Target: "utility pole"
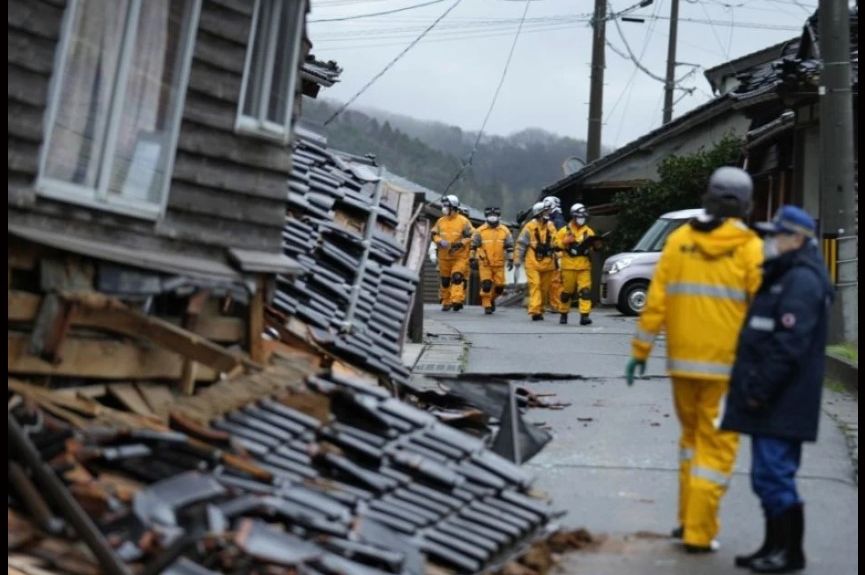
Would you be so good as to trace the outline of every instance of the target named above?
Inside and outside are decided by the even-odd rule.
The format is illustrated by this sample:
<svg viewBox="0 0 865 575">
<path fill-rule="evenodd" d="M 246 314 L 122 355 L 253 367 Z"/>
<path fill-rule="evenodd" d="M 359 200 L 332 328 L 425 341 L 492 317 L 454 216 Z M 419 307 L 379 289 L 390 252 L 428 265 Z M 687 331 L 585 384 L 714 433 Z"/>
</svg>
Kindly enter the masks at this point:
<svg viewBox="0 0 865 575">
<path fill-rule="evenodd" d="M 833 322 L 839 329 L 832 329 L 833 339 L 858 343 L 858 231 L 856 227 L 856 209 L 854 195 L 853 113 L 850 71 L 850 25 L 848 0 L 821 0 L 819 10 L 819 27 L 820 49 L 823 66 L 819 90 L 820 98 L 820 210 L 821 226 L 824 239 L 837 239 L 837 291 Z"/>
<path fill-rule="evenodd" d="M 591 162 L 599 158 L 601 154 L 602 115 L 603 111 L 603 88 L 605 61 L 605 36 L 606 14 L 606 0 L 595 0 L 595 9 L 593 21 L 593 42 L 591 72 L 591 81 L 588 124 L 587 162 Z"/>
<path fill-rule="evenodd" d="M 672 0 L 671 9 L 669 38 L 668 41 L 668 52 L 665 85 L 665 90 L 663 116 L 663 124 L 671 122 L 673 111 L 673 98 L 675 82 L 677 34 L 678 22 L 679 0 Z"/>
</svg>

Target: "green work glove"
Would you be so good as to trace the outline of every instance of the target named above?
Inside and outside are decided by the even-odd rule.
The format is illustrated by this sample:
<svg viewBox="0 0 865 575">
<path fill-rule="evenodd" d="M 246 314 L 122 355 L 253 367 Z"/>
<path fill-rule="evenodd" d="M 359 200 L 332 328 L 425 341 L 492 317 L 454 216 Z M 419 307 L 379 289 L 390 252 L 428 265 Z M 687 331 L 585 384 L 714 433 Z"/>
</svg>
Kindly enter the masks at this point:
<svg viewBox="0 0 865 575">
<path fill-rule="evenodd" d="M 645 374 L 646 364 L 646 360 L 639 360 L 635 358 L 631 358 L 628 363 L 626 367 L 626 379 L 628 386 L 632 386 L 634 381 L 635 373 L 639 368 L 639 376 L 643 376 Z"/>
</svg>

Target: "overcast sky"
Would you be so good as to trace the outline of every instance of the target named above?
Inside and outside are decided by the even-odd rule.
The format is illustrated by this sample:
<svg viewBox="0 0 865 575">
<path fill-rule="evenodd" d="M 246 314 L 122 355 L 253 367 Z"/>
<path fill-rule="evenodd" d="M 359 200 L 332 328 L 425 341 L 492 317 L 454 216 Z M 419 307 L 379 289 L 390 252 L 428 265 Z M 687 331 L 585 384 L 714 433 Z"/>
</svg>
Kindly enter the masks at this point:
<svg viewBox="0 0 865 575">
<path fill-rule="evenodd" d="M 356 102 L 356 107 L 373 107 L 478 130 L 499 80 L 525 4 L 518 0 L 464 0 Z M 592 33 L 587 21 L 595 3 L 591 0 L 536 0 L 531 3 L 505 82 L 487 127 L 487 133 L 505 135 L 529 127 L 539 127 L 557 134 L 586 139 Z M 705 69 L 799 35 L 806 18 L 816 7 L 816 0 L 681 0 L 677 61 L 701 67 L 679 66 L 677 77 L 696 71 L 681 86 L 697 88 L 675 105 L 675 116 L 711 99 L 711 90 L 702 73 Z M 344 70 L 340 83 L 322 93 L 327 98 L 346 101 L 455 1 L 449 0 L 394 14 L 336 22 L 312 21 L 380 12 L 425 3 L 432 0 L 312 0 L 309 30 L 317 58 L 336 60 Z M 605 77 L 603 145 L 619 147 L 660 125 L 664 86 L 608 47 Z M 620 23 L 627 43 L 644 66 L 658 77 L 665 74 L 671 0 L 659 0 L 629 15 L 647 17 L 645 23 Z M 607 22 L 607 38 L 620 53 L 627 51 L 614 23 Z M 609 10 L 622 11 L 638 0 L 611 0 Z"/>
</svg>

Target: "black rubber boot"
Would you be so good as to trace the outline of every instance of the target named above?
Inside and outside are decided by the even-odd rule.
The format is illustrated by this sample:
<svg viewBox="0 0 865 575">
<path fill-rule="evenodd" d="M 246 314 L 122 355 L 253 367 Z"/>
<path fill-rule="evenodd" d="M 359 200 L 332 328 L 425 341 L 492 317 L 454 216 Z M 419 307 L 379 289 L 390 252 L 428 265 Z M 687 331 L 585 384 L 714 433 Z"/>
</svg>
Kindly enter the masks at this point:
<svg viewBox="0 0 865 575">
<path fill-rule="evenodd" d="M 489 307 L 485 307 L 484 310 L 485 315 L 491 315 L 493 312 L 494 311 L 494 307 L 490 306 Z"/>
<path fill-rule="evenodd" d="M 451 309 L 451 305 L 449 304 L 443 304 L 441 310 L 442 311 L 450 311 Z"/>
<path fill-rule="evenodd" d="M 680 526 L 675 528 L 671 531 L 670 537 L 674 539 L 681 540 L 683 539 L 684 533 L 684 526 Z"/>
<path fill-rule="evenodd" d="M 463 304 L 461 303 L 454 303 L 452 308 L 454 312 L 458 312 L 459 311 L 463 308 Z"/>
<path fill-rule="evenodd" d="M 531 316 L 532 321 L 542 321 L 545 319 L 544 318 L 543 314 L 535 314 Z"/>
<path fill-rule="evenodd" d="M 496 311 L 496 307 L 495 302 L 492 302 L 490 307 L 492 312 L 494 312 Z"/>
<path fill-rule="evenodd" d="M 562 324 L 567 324 L 568 322 L 568 314 L 566 313 L 561 313 L 559 323 Z"/>
<path fill-rule="evenodd" d="M 777 518 L 778 524 L 778 543 L 774 550 L 765 556 L 751 562 L 750 567 L 753 572 L 760 573 L 787 573 L 804 569 L 806 562 L 802 545 L 804 532 L 804 507 L 800 504 L 789 509 Z"/>
<path fill-rule="evenodd" d="M 735 567 L 749 568 L 755 560 L 766 556 L 773 552 L 778 544 L 778 534 L 779 528 L 777 519 L 771 519 L 767 518 L 765 521 L 765 532 L 763 544 L 757 551 L 748 555 L 740 555 L 735 557 Z"/>
<path fill-rule="evenodd" d="M 588 314 L 581 314 L 580 325 L 590 325 L 593 323 Z"/>
</svg>

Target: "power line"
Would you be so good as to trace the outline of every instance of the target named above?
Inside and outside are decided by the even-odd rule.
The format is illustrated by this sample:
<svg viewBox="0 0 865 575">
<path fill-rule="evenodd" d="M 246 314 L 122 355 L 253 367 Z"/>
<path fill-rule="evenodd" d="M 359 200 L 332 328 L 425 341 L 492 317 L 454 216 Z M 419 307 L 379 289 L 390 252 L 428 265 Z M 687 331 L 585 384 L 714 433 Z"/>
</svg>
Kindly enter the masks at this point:
<svg viewBox="0 0 865 575">
<path fill-rule="evenodd" d="M 318 35 L 317 42 L 344 42 L 367 39 L 374 40 L 385 38 L 407 38 L 423 28 L 422 26 L 398 27 L 356 29 L 352 31 Z M 457 33 L 461 27 L 465 33 L 482 31 L 492 29 L 510 29 L 515 25 L 519 25 L 519 21 L 515 19 L 501 19 L 495 20 L 481 19 L 474 21 L 466 21 L 447 23 L 439 28 L 436 33 Z M 558 25 L 570 23 L 581 23 L 591 21 L 591 17 L 582 15 L 556 15 L 527 19 L 524 27 L 529 26 Z M 734 28 L 741 29 L 801 31 L 801 26 L 791 26 L 767 23 L 739 21 L 734 23 Z M 678 19 L 682 21 L 713 26 L 717 23 L 711 19 L 683 18 Z M 669 16 L 657 15 L 643 16 L 647 20 L 669 20 Z"/>
<path fill-rule="evenodd" d="M 381 77 L 429 32 L 459 4 L 462 0 L 456 0 L 453 4 L 434 21 L 414 40 L 391 61 L 353 96 L 338 109 L 334 113 L 329 119 L 324 122 L 325 126 L 329 124 L 355 101 L 361 95 Z"/>
<path fill-rule="evenodd" d="M 660 82 L 666 85 L 666 79 L 653 73 L 641 63 L 634 54 L 624 35 L 618 20 L 613 21 L 618 33 L 626 48 L 627 54 L 621 52 L 608 40 L 605 41 L 609 47 L 620 56 L 626 59 L 630 59 L 638 69 L 651 78 Z M 675 89 L 693 93 L 694 88 L 686 88 L 676 85 Z M 675 82 L 680 83 L 682 79 Z"/>
<path fill-rule="evenodd" d="M 325 8 L 338 7 L 348 5 L 358 5 L 376 2 L 389 1 L 387 0 L 331 0 L 327 1 L 323 0 L 316 0 L 314 8 Z"/>
<path fill-rule="evenodd" d="M 525 7 L 508 55 L 498 84 L 472 149 L 467 160 L 455 175 L 444 191 L 443 195 L 447 194 L 450 189 L 459 179 L 468 167 L 471 166 L 488 121 L 494 108 L 507 74 L 522 28 L 524 22 L 530 5 L 531 0 L 525 0 Z"/>
<path fill-rule="evenodd" d="M 425 40 L 424 45 L 435 43 L 467 41 L 490 38 L 509 37 L 513 36 L 513 31 L 502 31 L 485 33 L 480 31 L 473 33 L 465 33 L 460 35 L 448 36 L 431 36 Z M 569 24 L 558 24 L 526 30 L 525 27 L 521 34 L 525 35 L 530 33 L 564 31 L 573 31 L 573 25 Z M 366 44 L 357 44 L 345 46 L 339 46 L 340 49 L 350 50 L 398 46 L 402 46 L 403 42 L 394 42 Z M 328 48 L 320 43 L 315 44 L 320 48 Z"/>
<path fill-rule="evenodd" d="M 372 17 L 385 15 L 402 12 L 428 6 L 444 2 L 444 0 L 432 0 L 427 2 L 391 10 L 343 17 L 320 19 L 313 19 L 309 20 L 310 23 L 327 22 L 333 22 L 346 21 Z"/>
<path fill-rule="evenodd" d="M 704 4 L 700 3 L 701 8 L 705 14 L 710 23 L 713 35 L 721 48 L 723 54 L 727 61 L 729 61 L 729 46 L 725 50 L 723 43 L 720 38 L 715 27 L 715 22 L 711 18 Z"/>
<path fill-rule="evenodd" d="M 730 7 L 730 21 L 727 51 L 728 56 L 732 47 L 734 30 L 735 16 L 734 8 Z"/>
<path fill-rule="evenodd" d="M 635 65 L 623 91 L 620 94 L 609 113 L 606 122 L 609 122 L 623 97 L 625 98 L 625 104 L 621 116 L 622 120 L 619 125 L 614 142 L 614 146 L 618 144 L 622 129 L 625 124 L 624 120 L 627 114 L 633 92 L 634 81 L 639 70 Z M 643 40 L 643 45 L 640 52 L 639 59 L 641 60 L 644 58 L 653 34 L 657 24 L 657 20 L 652 20 L 649 24 Z M 653 14 L 658 14 L 661 10 L 664 2 L 661 0 L 653 7 Z"/>
</svg>

